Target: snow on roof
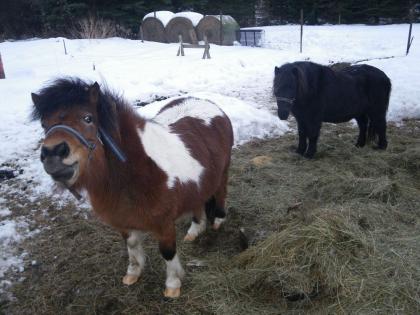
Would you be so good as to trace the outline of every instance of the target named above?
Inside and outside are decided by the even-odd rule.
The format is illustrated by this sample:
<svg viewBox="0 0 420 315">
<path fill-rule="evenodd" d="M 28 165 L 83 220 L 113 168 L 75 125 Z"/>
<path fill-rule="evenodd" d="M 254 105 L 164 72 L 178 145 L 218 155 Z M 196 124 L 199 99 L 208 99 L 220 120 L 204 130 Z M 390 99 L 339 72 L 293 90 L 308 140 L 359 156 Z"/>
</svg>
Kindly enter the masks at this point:
<svg viewBox="0 0 420 315">
<path fill-rule="evenodd" d="M 181 12 L 174 14 L 173 18 L 174 17 L 184 17 L 190 20 L 191 20 L 192 23 L 194 27 L 197 26 L 197 25 L 203 17 L 203 15 L 199 13 L 193 12 Z"/>
<path fill-rule="evenodd" d="M 155 13 L 156 14 L 156 18 L 160 20 L 162 22 L 163 26 L 166 26 L 167 24 L 174 15 L 174 13 L 170 11 L 157 11 L 155 12 L 151 12 L 145 15 L 143 19 L 143 21 L 147 18 L 151 17 L 155 17 Z"/>
</svg>

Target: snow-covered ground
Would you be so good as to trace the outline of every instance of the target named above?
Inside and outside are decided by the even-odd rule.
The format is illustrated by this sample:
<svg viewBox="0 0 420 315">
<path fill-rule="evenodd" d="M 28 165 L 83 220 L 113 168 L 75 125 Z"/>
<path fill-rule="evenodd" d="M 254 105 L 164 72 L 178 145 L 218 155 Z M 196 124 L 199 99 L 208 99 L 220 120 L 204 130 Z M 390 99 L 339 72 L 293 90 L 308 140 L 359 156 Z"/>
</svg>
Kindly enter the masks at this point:
<svg viewBox="0 0 420 315">
<path fill-rule="evenodd" d="M 261 138 L 283 134 L 288 129 L 271 111 L 276 107 L 270 93 L 274 66 L 298 60 L 310 60 L 326 64 L 331 62 L 344 61 L 352 62 L 364 59 L 373 59 L 366 62 L 383 70 L 392 79 L 393 87 L 388 118 L 397 121 L 403 118 L 420 118 L 420 62 L 419 25 L 414 25 L 414 41 L 409 57 L 404 56 L 408 25 L 372 26 L 316 26 L 304 28 L 303 54 L 299 54 L 299 26 L 284 26 L 264 27 L 265 33 L 264 48 L 210 46 L 211 60 L 201 60 L 202 50 L 187 49 L 185 57 L 176 57 L 178 45 L 136 41 L 117 38 L 98 40 L 65 40 L 68 54 L 64 55 L 63 38 L 39 39 L 0 43 L 0 49 L 7 78 L 0 81 L 0 142 L 2 146 L 0 153 L 0 165 L 6 162 L 19 165 L 23 172 L 20 177 L 34 182 L 27 193 L 35 197 L 49 192 L 51 181 L 44 173 L 38 159 L 39 154 L 37 150 L 42 133 L 39 123 L 30 121 L 30 93 L 39 89 L 49 80 L 62 76 L 76 76 L 104 83 L 123 94 L 131 102 L 152 100 L 157 96 L 173 96 L 189 94 L 210 99 L 219 104 L 232 120 L 235 131 L 235 143 L 239 145 L 254 137 Z M 19 241 L 29 233 L 25 228 L 25 218 L 13 219 L 13 209 L 5 208 L 5 199 L 0 197 L 0 281 L 4 281 L 4 271 L 10 266 L 20 266 L 21 260 L 14 249 Z M 167 100 L 143 107 L 138 111 L 147 117 L 152 117 Z M 5 194 L 9 186 L 1 185 L 0 194 Z M 396 58 L 378 59 L 391 56 Z"/>
</svg>

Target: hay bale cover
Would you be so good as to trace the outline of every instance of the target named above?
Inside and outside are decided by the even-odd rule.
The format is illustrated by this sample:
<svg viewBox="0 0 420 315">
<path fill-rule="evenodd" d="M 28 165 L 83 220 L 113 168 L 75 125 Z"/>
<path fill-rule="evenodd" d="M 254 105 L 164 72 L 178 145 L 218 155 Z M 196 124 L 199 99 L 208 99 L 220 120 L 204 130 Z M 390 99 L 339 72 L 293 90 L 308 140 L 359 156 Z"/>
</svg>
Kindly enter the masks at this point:
<svg viewBox="0 0 420 315">
<path fill-rule="evenodd" d="M 165 30 L 165 27 L 171 18 L 173 17 L 174 13 L 167 11 L 158 11 L 156 12 L 152 12 L 146 15 L 143 19 L 142 23 L 143 39 L 147 41 L 151 41 L 160 42 L 164 43 L 167 42 Z"/>
<path fill-rule="evenodd" d="M 197 42 L 197 36 L 196 32 L 195 27 L 203 16 L 201 14 L 193 12 L 182 12 L 174 15 L 172 19 L 168 23 L 165 28 L 166 33 L 166 37 L 169 43 L 174 43 L 179 42 L 179 35 L 182 35 L 183 42 L 187 43 L 196 44 Z"/>
<path fill-rule="evenodd" d="M 239 25 L 234 18 L 228 15 L 208 15 L 203 18 L 198 24 L 196 28 L 198 38 L 200 41 L 204 39 L 204 35 L 206 35 L 209 42 L 212 43 L 222 45 L 233 45 L 233 42 L 237 40 L 236 37 L 236 31 L 239 30 Z"/>
</svg>

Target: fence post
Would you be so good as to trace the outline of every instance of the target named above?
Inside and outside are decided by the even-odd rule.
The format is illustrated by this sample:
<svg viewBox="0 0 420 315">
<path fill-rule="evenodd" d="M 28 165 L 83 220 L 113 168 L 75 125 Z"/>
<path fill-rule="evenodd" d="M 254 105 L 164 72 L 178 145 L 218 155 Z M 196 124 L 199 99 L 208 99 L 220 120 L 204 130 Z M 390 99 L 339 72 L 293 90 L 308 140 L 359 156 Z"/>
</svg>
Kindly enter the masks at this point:
<svg viewBox="0 0 420 315">
<path fill-rule="evenodd" d="M 300 53 L 302 53 L 302 49 L 303 33 L 303 9 L 301 9 L 300 14 L 300 25 L 301 23 L 300 28 Z"/>
<path fill-rule="evenodd" d="M 180 46 L 177 53 L 177 56 L 184 56 L 184 52 L 183 43 L 182 35 L 180 33 L 179 35 L 179 40 Z"/>
<path fill-rule="evenodd" d="M 6 78 L 5 75 L 4 69 L 2 61 L 1 54 L 0 55 L 0 79 L 4 79 Z"/>
<path fill-rule="evenodd" d="M 143 33 L 143 29 L 141 24 L 140 26 L 139 29 L 139 36 L 142 43 L 144 43 Z"/>
<path fill-rule="evenodd" d="M 64 38 L 63 41 L 62 39 L 63 43 L 65 55 L 67 55 L 67 51 L 66 46 Z"/>
<path fill-rule="evenodd" d="M 411 36 L 412 32 L 413 16 L 413 9 L 410 9 L 409 14 L 409 31 L 408 38 L 407 42 L 406 55 L 408 55 L 410 48 L 414 38 L 414 36 Z"/>
<path fill-rule="evenodd" d="M 222 17 L 223 19 L 222 11 L 220 11 L 220 45 L 223 45 L 223 26 Z"/>
</svg>

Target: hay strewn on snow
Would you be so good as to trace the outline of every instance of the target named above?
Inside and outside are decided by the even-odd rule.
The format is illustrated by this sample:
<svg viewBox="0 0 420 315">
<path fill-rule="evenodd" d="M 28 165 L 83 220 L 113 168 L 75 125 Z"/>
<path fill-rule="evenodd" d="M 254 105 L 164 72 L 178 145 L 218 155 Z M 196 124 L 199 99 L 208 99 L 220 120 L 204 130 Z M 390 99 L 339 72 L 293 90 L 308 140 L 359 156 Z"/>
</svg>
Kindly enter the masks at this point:
<svg viewBox="0 0 420 315">
<path fill-rule="evenodd" d="M 183 285 L 181 298 L 169 302 L 162 297 L 165 276 L 164 263 L 159 254 L 156 241 L 146 239 L 147 266 L 139 282 L 129 288 L 120 284 L 127 265 L 127 255 L 124 243 L 116 232 L 85 213 L 75 211 L 75 205 L 69 204 L 61 207 L 48 200 L 25 200 L 17 215 L 33 214 L 41 226 L 49 226 L 23 245 L 28 254 L 25 269 L 19 276 L 25 278 L 12 289 L 16 301 L 0 303 L 0 308 L 8 314 L 259 314 L 420 314 L 420 249 L 420 121 L 407 121 L 401 126 L 389 125 L 389 148 L 384 152 L 373 150 L 370 146 L 360 149 L 354 147 L 357 131 L 351 124 L 323 125 L 316 158 L 308 161 L 293 153 L 297 138 L 294 132 L 276 139 L 250 143 L 234 150 L 230 175 L 228 201 L 229 211 L 227 223 L 217 232 L 209 230 L 192 244 L 181 242 L 189 222 L 178 225 L 178 252 L 187 272 Z M 251 246 L 242 253 L 239 242 L 239 228 L 245 229 Z M 2 196 L 11 202 L 8 208 L 16 208 L 12 196 Z M 17 176 L 13 183 L 19 185 Z"/>
</svg>

